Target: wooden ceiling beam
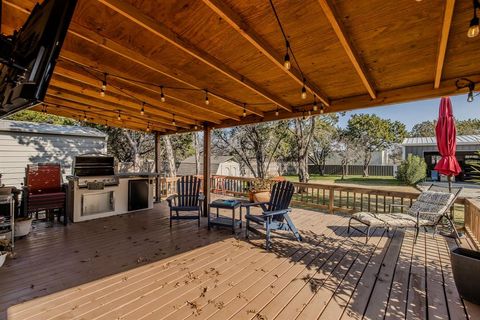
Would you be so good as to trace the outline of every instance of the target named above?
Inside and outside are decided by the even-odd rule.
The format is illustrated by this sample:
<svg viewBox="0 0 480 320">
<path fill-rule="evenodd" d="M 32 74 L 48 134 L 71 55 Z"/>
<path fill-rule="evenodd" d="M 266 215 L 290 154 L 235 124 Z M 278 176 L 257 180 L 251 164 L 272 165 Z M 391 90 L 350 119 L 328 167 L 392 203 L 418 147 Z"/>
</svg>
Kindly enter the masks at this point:
<svg viewBox="0 0 480 320">
<path fill-rule="evenodd" d="M 72 35 L 80 38 L 110 52 L 120 56 L 162 75 L 194 89 L 200 90 L 204 89 L 194 84 L 192 80 L 184 80 L 189 77 L 178 70 L 174 70 L 167 66 L 159 64 L 157 61 L 146 57 L 137 51 L 131 49 L 110 39 L 100 35 L 95 31 L 82 26 L 74 22 L 71 22 L 68 32 Z M 209 91 L 209 95 L 218 99 L 243 111 L 244 106 L 224 96 Z M 4 3 L 21 12 L 27 15 L 31 12 L 23 8 L 12 2 L 12 0 L 6 0 Z M 247 113 L 251 113 L 263 118 L 263 112 L 258 110 L 255 108 L 247 105 L 246 107 Z M 215 109 L 214 102 L 210 107 L 203 107 L 211 111 Z M 229 115 L 229 117 L 237 121 L 234 115 Z M 65 52 L 63 49 L 61 55 Z M 126 75 L 127 79 L 130 76 Z M 171 98 L 178 100 L 173 97 Z"/>
<path fill-rule="evenodd" d="M 445 3 L 444 15 L 442 27 L 438 49 L 435 71 L 434 88 L 437 89 L 440 87 L 441 80 L 443 68 L 445 60 L 446 53 L 448 41 L 453 15 L 455 3 L 455 0 L 446 0 Z"/>
<path fill-rule="evenodd" d="M 156 35 L 172 45 L 188 54 L 207 65 L 266 99 L 284 109 L 291 112 L 292 108 L 289 104 L 279 97 L 274 95 L 220 61 L 206 52 L 196 47 L 185 39 L 172 31 L 160 22 L 153 19 L 146 15 L 139 9 L 124 1 L 118 0 L 97 0 L 111 9 L 145 29 Z"/>
<path fill-rule="evenodd" d="M 73 99 L 69 99 L 68 97 L 59 97 L 49 92 L 46 96 L 44 103 L 50 103 L 56 105 L 66 105 L 73 106 L 87 112 L 94 110 L 99 113 L 109 117 L 111 119 L 116 119 L 118 115 L 118 110 L 114 110 L 106 108 L 100 106 L 96 106 L 79 102 Z M 171 130 L 175 130 L 175 127 L 170 124 L 171 123 L 166 124 L 162 122 L 158 121 L 158 119 L 147 116 L 141 117 L 132 114 L 124 111 L 122 114 L 123 117 L 129 120 L 146 126 L 149 122 L 156 125 L 156 126 Z"/>
<path fill-rule="evenodd" d="M 56 77 L 52 77 L 50 84 L 51 87 L 72 92 L 74 94 L 83 96 L 91 102 L 88 104 L 97 104 L 102 103 L 106 106 L 111 106 L 111 109 L 115 110 L 120 109 L 134 113 L 135 112 L 139 113 L 142 106 L 141 101 L 130 101 L 118 97 L 107 90 L 105 96 L 101 97 L 98 91 L 87 88 L 83 86 L 70 83 L 60 80 Z M 169 114 L 155 108 L 147 103 L 145 106 L 145 113 L 157 117 L 161 121 L 167 122 L 171 121 L 173 114 Z M 175 118 L 179 125 L 179 126 L 186 125 L 194 125 L 195 121 L 175 114 Z"/>
<path fill-rule="evenodd" d="M 319 3 L 323 11 L 339 40 L 362 82 L 369 94 L 372 99 L 376 99 L 376 93 L 374 87 L 373 82 L 368 76 L 367 70 L 365 66 L 357 53 L 354 48 L 338 15 L 329 0 L 318 0 Z"/>
<path fill-rule="evenodd" d="M 266 57 L 301 86 L 304 84 L 304 80 L 300 71 L 293 65 L 289 71 L 284 66 L 283 56 L 280 54 L 257 33 L 244 21 L 242 17 L 229 7 L 224 1 L 218 0 L 203 0 L 204 3 L 217 14 Z M 326 105 L 330 105 L 329 99 L 308 77 L 304 76 L 305 80 L 305 86 L 312 94 L 316 95 L 318 99 Z"/>
<path fill-rule="evenodd" d="M 115 86 L 109 85 L 107 91 L 111 91 L 117 95 L 122 96 L 129 100 L 131 100 L 133 96 L 145 102 L 156 109 L 161 110 L 169 114 L 174 113 L 177 115 L 190 119 L 195 122 L 197 118 L 201 121 L 208 121 L 219 124 L 221 121 L 212 117 L 211 114 L 206 115 L 195 112 L 197 110 L 187 110 L 178 106 L 173 106 L 168 103 L 168 101 L 164 103 L 145 95 L 123 88 L 119 89 Z M 92 86 L 96 86 L 100 87 L 101 83 L 98 79 L 70 70 L 57 64 L 54 71 L 54 74 L 76 82 Z M 144 85 L 137 86 L 138 87 L 155 93 L 159 95 L 159 91 L 157 91 Z M 240 121 L 239 117 L 231 116 L 230 118 Z M 184 103 L 196 107 L 196 105 L 186 102 Z M 123 82 L 121 78 L 113 78 Z M 164 94 L 168 98 L 172 97 L 170 95 Z M 136 82 L 127 82 L 130 84 L 134 84 Z"/>
</svg>

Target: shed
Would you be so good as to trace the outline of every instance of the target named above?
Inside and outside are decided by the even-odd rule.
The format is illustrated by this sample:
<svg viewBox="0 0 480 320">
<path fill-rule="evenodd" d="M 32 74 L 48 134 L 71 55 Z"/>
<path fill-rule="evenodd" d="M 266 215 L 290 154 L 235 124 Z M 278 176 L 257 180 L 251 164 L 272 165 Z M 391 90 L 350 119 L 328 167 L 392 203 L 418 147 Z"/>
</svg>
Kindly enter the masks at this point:
<svg viewBox="0 0 480 320">
<path fill-rule="evenodd" d="M 211 156 L 211 175 L 240 176 L 240 166 L 238 162 L 236 162 L 232 156 Z M 196 168 L 195 157 L 191 156 L 182 161 L 179 166 L 177 171 L 178 175 L 184 176 L 187 175 L 196 175 Z M 199 174 L 203 174 L 203 157 L 201 157 L 200 170 Z"/>
<path fill-rule="evenodd" d="M 74 157 L 81 154 L 105 154 L 107 150 L 106 135 L 97 129 L 85 127 L 56 125 L 51 124 L 0 120 L 0 165 L 1 183 L 5 185 L 20 187 L 24 181 L 25 169 L 28 164 L 46 162 L 56 162 L 61 163 L 64 175 L 71 174 L 71 169 Z"/>
<path fill-rule="evenodd" d="M 413 138 L 405 138 L 402 144 L 403 154 L 403 160 L 410 154 L 419 156 L 424 158 L 427 164 L 428 171 L 428 175 L 431 176 L 431 172 L 440 158 L 435 137 L 413 137 Z M 469 180 L 471 169 L 470 164 L 479 160 L 476 152 L 480 150 L 480 135 L 459 135 L 457 138 L 457 144 L 456 157 L 462 169 L 462 173 L 456 178 L 459 180 Z"/>
</svg>

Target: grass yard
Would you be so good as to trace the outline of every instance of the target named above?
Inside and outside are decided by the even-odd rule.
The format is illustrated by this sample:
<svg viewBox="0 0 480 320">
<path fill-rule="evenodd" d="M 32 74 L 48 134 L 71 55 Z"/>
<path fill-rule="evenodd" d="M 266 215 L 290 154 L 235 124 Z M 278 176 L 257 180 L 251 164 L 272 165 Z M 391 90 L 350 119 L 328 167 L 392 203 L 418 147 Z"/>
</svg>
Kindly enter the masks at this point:
<svg viewBox="0 0 480 320">
<path fill-rule="evenodd" d="M 375 176 L 363 177 L 358 175 L 354 175 L 346 177 L 343 181 L 340 175 L 328 175 L 322 176 L 318 174 L 310 174 L 310 183 L 334 183 L 338 184 L 342 183 L 372 186 L 405 186 L 402 182 L 398 180 L 393 177 L 379 176 Z M 295 175 L 291 176 L 285 176 L 286 179 L 293 182 L 298 182 L 298 176 Z"/>
</svg>

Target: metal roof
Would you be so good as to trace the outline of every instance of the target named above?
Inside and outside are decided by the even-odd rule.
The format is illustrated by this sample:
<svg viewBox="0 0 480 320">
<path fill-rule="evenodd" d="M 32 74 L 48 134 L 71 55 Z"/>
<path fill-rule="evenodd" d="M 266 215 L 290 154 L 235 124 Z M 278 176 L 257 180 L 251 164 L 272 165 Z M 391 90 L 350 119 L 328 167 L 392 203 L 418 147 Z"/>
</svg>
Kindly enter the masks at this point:
<svg viewBox="0 0 480 320">
<path fill-rule="evenodd" d="M 411 138 L 405 138 L 402 144 L 404 146 L 419 146 L 436 145 L 436 137 L 415 137 Z M 459 135 L 461 136 L 457 136 L 457 145 L 466 145 L 479 144 L 480 146 L 480 135 Z"/>
<path fill-rule="evenodd" d="M 0 132 L 9 132 L 30 133 L 41 134 L 62 135 L 79 136 L 92 137 L 105 138 L 108 136 L 99 130 L 94 128 L 75 126 L 57 125 L 42 123 L 36 123 L 32 122 L 20 121 L 0 120 Z"/>
</svg>

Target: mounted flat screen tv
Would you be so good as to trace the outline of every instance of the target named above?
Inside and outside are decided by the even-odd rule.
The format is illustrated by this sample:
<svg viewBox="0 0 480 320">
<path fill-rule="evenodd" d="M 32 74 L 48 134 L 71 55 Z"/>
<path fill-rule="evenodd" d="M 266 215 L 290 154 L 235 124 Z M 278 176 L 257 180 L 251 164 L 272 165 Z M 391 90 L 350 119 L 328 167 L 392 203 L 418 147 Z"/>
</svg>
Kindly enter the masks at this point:
<svg viewBox="0 0 480 320">
<path fill-rule="evenodd" d="M 24 25 L 11 36 L 0 35 L 0 118 L 21 110 L 41 103 L 44 97 L 65 37 L 76 5 L 77 0 L 46 0 L 41 4 L 37 4 L 32 11 Z"/>
</svg>

